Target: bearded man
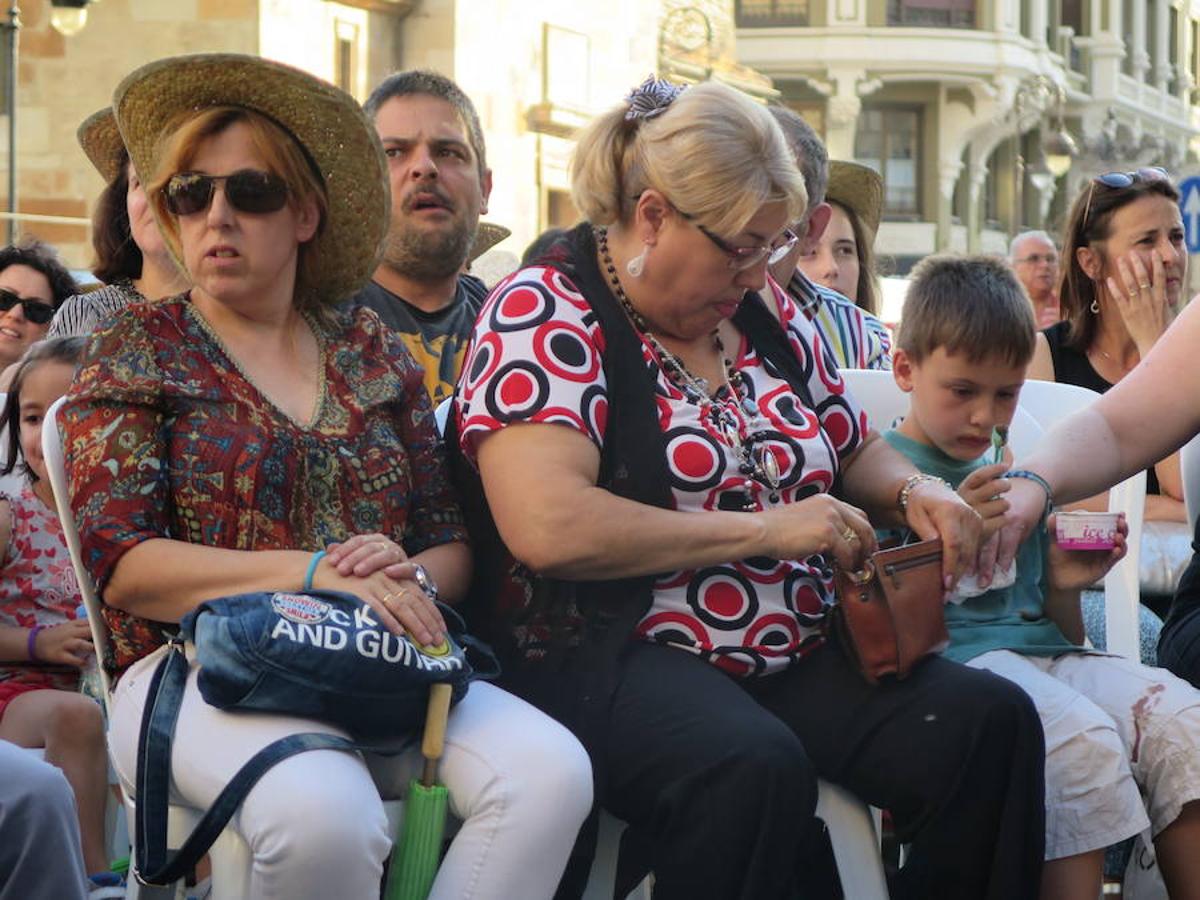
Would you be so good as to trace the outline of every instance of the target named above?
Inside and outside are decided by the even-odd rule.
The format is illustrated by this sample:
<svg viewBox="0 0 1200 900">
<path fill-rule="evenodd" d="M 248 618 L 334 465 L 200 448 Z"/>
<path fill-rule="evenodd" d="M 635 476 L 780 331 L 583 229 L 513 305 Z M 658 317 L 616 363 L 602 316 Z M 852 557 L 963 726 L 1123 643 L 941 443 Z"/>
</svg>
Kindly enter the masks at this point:
<svg viewBox="0 0 1200 900">
<path fill-rule="evenodd" d="M 392 208 L 384 256 L 370 283 L 347 303 L 368 306 L 396 331 L 425 372 L 425 385 L 435 406 L 452 393 L 475 319 L 487 291 L 482 281 L 462 272 L 475 239 L 480 213 L 486 213 L 492 182 L 478 116 L 473 103 L 453 81 L 437 73 L 415 70 L 391 74 L 372 92 L 363 108 L 374 122 L 388 160 Z"/>
</svg>

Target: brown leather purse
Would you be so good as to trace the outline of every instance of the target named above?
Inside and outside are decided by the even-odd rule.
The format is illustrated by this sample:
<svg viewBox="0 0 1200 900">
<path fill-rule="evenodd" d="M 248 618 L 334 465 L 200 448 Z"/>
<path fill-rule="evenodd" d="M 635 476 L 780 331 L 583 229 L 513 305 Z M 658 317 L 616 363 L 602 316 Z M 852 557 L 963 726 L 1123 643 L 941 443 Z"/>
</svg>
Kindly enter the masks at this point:
<svg viewBox="0 0 1200 900">
<path fill-rule="evenodd" d="M 857 665 L 866 680 L 875 685 L 883 675 L 903 679 L 923 657 L 943 651 L 950 641 L 944 619 L 942 575 L 943 548 L 940 540 L 931 540 L 875 552 L 858 572 L 847 572 L 835 566 L 835 588 L 838 601 L 831 618 L 847 654 Z"/>
</svg>

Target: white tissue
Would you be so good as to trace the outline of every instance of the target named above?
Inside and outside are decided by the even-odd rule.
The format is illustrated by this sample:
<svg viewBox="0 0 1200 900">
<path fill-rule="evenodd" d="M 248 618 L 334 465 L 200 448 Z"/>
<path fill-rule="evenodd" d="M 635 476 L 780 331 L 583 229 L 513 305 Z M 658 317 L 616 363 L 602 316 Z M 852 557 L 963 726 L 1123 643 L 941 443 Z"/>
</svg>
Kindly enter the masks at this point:
<svg viewBox="0 0 1200 900">
<path fill-rule="evenodd" d="M 1005 570 L 998 569 L 994 571 L 992 581 L 985 587 L 979 587 L 977 576 L 973 575 L 965 575 L 961 577 L 954 591 L 948 596 L 947 603 L 960 604 L 969 598 L 977 596 L 991 590 L 1011 586 L 1016 580 L 1016 564 L 1015 559 Z"/>
</svg>

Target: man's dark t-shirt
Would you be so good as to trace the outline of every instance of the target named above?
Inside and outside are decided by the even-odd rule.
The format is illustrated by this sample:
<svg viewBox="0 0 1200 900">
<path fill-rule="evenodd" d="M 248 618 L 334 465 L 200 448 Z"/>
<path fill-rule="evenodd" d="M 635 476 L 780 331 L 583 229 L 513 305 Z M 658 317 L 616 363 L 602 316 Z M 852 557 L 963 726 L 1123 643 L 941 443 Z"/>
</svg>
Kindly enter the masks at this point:
<svg viewBox="0 0 1200 900">
<path fill-rule="evenodd" d="M 375 311 L 386 325 L 395 330 L 409 351 L 425 372 L 424 383 L 435 407 L 453 392 L 478 312 L 488 292 L 483 282 L 471 275 L 460 275 L 454 301 L 445 308 L 433 313 L 425 312 L 373 281 L 346 302 L 347 307 L 365 306 Z"/>
</svg>

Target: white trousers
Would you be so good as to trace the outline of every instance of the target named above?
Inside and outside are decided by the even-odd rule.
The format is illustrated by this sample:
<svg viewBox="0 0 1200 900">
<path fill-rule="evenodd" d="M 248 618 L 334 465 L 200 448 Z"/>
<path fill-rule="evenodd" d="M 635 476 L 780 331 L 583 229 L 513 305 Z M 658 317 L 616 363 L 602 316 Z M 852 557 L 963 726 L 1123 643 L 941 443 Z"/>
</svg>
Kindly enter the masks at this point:
<svg viewBox="0 0 1200 900">
<path fill-rule="evenodd" d="M 451 813 L 463 821 L 441 866 L 430 896 L 439 900 L 534 900 L 552 897 L 579 829 L 592 804 L 591 766 L 583 748 L 566 729 L 517 697 L 478 681 L 451 713 L 438 777 L 449 788 Z M 422 765 L 418 747 L 396 757 L 375 756 L 367 764 L 359 754 L 331 750 L 302 752 L 272 767 L 249 793 L 230 823 L 248 843 L 252 856 L 252 896 L 259 900 L 325 899 L 376 900 L 391 838 L 380 798 L 401 798 Z M 192 661 L 172 749 L 172 801 L 205 810 L 237 771 L 258 749 L 279 738 L 301 731 L 341 732 L 322 723 L 286 716 L 217 710 L 204 702 L 196 686 L 197 665 Z M 136 663 L 119 681 L 112 696 L 109 739 L 115 768 L 127 792 L 134 788 L 138 737 L 143 707 L 154 670 L 166 647 Z"/>
<path fill-rule="evenodd" d="M 1042 721 L 1047 754 L 1045 776 L 1046 814 L 1046 859 L 1054 859 L 1100 849 L 1149 828 L 1155 837 L 1178 817 L 1184 804 L 1200 798 L 1200 692 L 1168 671 L 1116 656 L 1091 653 L 1070 653 L 1051 658 L 1021 655 L 1007 650 L 995 650 L 972 659 L 967 665 L 991 671 L 1020 685 L 1035 703 Z"/>
</svg>

